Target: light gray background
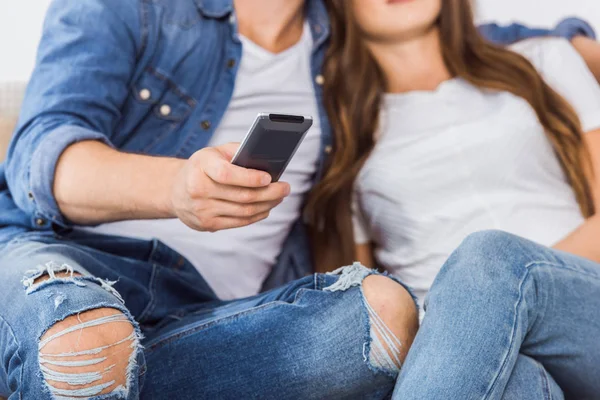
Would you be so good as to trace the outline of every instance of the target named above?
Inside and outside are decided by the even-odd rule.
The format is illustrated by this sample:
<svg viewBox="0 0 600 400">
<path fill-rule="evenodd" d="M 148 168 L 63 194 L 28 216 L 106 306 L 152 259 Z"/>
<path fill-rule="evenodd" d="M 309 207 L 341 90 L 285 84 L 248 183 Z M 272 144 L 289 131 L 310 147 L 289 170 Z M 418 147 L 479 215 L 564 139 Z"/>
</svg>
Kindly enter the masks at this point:
<svg viewBox="0 0 600 400">
<path fill-rule="evenodd" d="M 28 79 L 34 62 L 36 45 L 40 34 L 44 13 L 51 0 L 0 0 L 0 82 L 13 81 L 23 81 Z M 551 26 L 561 19 L 567 16 L 579 16 L 585 18 L 593 24 L 600 34 L 600 0 L 477 0 L 478 18 L 481 21 L 495 20 L 504 23 L 516 21 L 543 27 Z"/>
</svg>

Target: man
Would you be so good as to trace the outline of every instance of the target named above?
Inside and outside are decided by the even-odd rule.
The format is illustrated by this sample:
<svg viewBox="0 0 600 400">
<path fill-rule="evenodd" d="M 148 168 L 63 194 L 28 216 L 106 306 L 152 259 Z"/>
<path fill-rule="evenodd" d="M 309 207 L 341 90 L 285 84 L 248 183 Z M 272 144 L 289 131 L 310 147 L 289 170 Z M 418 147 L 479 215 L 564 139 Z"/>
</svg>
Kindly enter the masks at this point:
<svg viewBox="0 0 600 400">
<path fill-rule="evenodd" d="M 300 211 L 305 194 L 322 173 L 333 144 L 321 98 L 321 68 L 328 37 L 327 13 L 321 0 L 79 0 L 55 0 L 49 10 L 35 68 L 15 137 L 2 170 L 0 285 L 0 312 L 0 395 L 14 394 L 26 399 L 92 398 L 131 399 L 140 397 L 174 399 L 217 398 L 382 398 L 389 393 L 418 326 L 412 296 L 398 283 L 356 265 L 336 273 L 305 278 L 262 295 L 240 300 L 221 300 L 253 295 L 306 275 L 312 269 Z M 241 140 L 258 111 L 312 114 L 316 122 L 286 173 L 287 183 L 271 183 L 267 174 L 230 165 L 236 146 L 226 143 Z"/>
</svg>

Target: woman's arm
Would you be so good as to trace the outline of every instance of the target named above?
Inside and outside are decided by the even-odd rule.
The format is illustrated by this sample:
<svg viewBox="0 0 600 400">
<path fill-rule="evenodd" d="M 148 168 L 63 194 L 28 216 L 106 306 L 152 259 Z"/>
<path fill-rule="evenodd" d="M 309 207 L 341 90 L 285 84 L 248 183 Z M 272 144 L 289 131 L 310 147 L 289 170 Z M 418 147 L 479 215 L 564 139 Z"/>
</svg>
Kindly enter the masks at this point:
<svg viewBox="0 0 600 400">
<path fill-rule="evenodd" d="M 585 21 L 577 18 L 567 18 L 560 23 L 553 29 L 534 28 L 516 23 L 509 25 L 500 25 L 493 23 L 480 25 L 479 29 L 482 35 L 492 42 L 502 45 L 509 45 L 520 41 L 537 37 L 562 37 L 571 41 L 572 44 L 584 59 L 600 84 L 600 42 L 596 41 L 596 35 L 591 25 Z"/>
<path fill-rule="evenodd" d="M 571 41 L 572 44 L 583 58 L 586 61 L 587 65 L 594 75 L 600 84 L 600 42 L 588 37 L 582 36 L 575 36 Z"/>
<path fill-rule="evenodd" d="M 355 256 L 356 260 L 366 267 L 371 268 L 375 268 L 375 262 L 374 258 L 371 244 L 360 244 L 356 246 L 356 252 Z"/>
<path fill-rule="evenodd" d="M 600 263 L 600 129 L 595 131 L 587 133 L 585 136 L 588 144 L 594 168 L 594 172 L 593 189 L 597 212 L 595 216 L 591 217 L 574 232 L 555 246 L 556 249 L 561 250 L 587 258 Z"/>
</svg>

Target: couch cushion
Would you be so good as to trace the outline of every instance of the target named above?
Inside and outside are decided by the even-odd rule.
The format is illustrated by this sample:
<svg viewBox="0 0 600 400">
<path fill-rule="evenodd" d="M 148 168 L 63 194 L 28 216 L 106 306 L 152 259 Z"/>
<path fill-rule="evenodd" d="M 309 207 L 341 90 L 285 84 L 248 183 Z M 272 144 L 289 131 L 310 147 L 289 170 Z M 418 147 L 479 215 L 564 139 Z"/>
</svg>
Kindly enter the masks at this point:
<svg viewBox="0 0 600 400">
<path fill-rule="evenodd" d="M 4 160 L 6 153 L 7 148 L 15 126 L 16 124 L 16 117 L 11 118 L 9 117 L 4 117 L 0 116 L 0 163 Z"/>
<path fill-rule="evenodd" d="M 0 161 L 4 160 L 8 143 L 12 135 L 23 98 L 26 84 L 22 82 L 0 82 Z"/>
</svg>

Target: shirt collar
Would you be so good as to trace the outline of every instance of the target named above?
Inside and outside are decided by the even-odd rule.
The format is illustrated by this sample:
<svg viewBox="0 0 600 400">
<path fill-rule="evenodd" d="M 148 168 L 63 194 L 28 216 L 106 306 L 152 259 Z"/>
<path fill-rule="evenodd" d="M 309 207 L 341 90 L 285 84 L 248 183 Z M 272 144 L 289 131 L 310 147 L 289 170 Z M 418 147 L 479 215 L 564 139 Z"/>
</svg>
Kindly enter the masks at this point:
<svg viewBox="0 0 600 400">
<path fill-rule="evenodd" d="M 323 0 L 306 0 L 306 18 L 309 23 L 313 38 L 315 48 L 319 47 L 328 39 L 330 31 L 328 14 Z M 199 9 L 204 16 L 211 18 L 221 18 L 225 17 L 234 11 L 233 0 L 195 0 Z"/>
<path fill-rule="evenodd" d="M 233 11 L 233 0 L 195 0 L 199 9 L 204 16 L 211 18 L 221 18 L 226 16 Z"/>
<path fill-rule="evenodd" d="M 326 7 L 323 0 L 306 0 L 306 18 L 310 25 L 311 31 L 313 36 L 314 46 L 316 48 L 320 47 L 329 37 L 330 29 L 329 19 Z"/>
</svg>

